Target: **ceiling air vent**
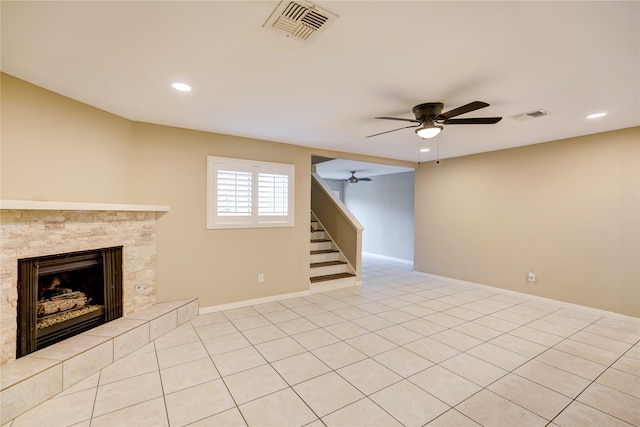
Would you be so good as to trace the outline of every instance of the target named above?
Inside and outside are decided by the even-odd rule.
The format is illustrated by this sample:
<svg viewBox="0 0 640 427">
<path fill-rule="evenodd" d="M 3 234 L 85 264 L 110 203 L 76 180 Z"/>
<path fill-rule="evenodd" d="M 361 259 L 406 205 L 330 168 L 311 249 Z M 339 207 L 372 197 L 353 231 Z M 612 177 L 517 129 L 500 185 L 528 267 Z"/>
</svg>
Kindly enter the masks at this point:
<svg viewBox="0 0 640 427">
<path fill-rule="evenodd" d="M 270 27 L 291 38 L 307 41 L 314 37 L 318 32 L 326 27 L 337 16 L 328 11 L 321 8 L 313 3 L 304 1 L 292 1 L 282 0 L 262 27 Z"/>
<path fill-rule="evenodd" d="M 525 113 L 518 114 L 510 117 L 512 119 L 518 121 L 524 121 L 544 116 L 551 115 L 552 113 L 546 110 L 540 109 L 537 110 Z"/>
</svg>

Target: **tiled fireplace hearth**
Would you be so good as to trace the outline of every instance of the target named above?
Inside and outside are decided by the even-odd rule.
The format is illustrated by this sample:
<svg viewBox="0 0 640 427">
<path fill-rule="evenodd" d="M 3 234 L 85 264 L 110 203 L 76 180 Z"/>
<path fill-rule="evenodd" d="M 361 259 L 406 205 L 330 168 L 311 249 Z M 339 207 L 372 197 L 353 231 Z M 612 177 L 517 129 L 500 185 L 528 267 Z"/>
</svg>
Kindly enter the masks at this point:
<svg viewBox="0 0 640 427">
<path fill-rule="evenodd" d="M 2 406 L 0 424 L 4 424 L 29 409 L 60 392 L 194 317 L 198 314 L 198 299 L 156 303 L 156 221 L 158 214 L 169 211 L 167 206 L 1 200 L 0 205 L 0 308 L 1 320 L 0 401 Z M 122 275 L 115 280 L 121 283 L 118 299 L 121 310 L 113 320 L 52 345 L 16 359 L 18 336 L 18 278 L 25 259 L 44 257 L 45 263 L 52 260 L 56 271 L 58 264 L 52 254 L 79 254 L 82 262 L 87 263 L 85 252 L 98 250 L 104 254 L 105 248 L 116 248 L 117 266 L 122 265 Z"/>
</svg>

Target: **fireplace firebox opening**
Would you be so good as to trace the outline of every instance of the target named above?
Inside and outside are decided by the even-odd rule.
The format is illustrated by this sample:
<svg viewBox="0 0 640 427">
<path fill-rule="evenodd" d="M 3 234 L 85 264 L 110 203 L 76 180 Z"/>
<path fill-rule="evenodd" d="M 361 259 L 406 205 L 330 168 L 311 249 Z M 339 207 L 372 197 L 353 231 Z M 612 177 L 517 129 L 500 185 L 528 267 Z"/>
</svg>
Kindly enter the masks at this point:
<svg viewBox="0 0 640 427">
<path fill-rule="evenodd" d="M 69 253 L 18 260 L 18 280 L 17 341 L 16 357 L 18 358 L 122 316 L 122 247 L 116 247 Z"/>
</svg>

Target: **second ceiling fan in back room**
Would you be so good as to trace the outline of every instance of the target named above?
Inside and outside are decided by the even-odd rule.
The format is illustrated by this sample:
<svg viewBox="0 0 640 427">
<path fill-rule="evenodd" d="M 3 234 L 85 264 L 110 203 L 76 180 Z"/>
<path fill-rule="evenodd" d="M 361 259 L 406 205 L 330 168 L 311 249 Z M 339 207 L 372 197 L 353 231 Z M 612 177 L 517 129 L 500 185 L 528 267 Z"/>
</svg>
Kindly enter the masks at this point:
<svg viewBox="0 0 640 427">
<path fill-rule="evenodd" d="M 421 138 L 431 138 L 440 133 L 446 125 L 481 124 L 494 124 L 500 121 L 503 117 L 462 118 L 454 118 L 454 117 L 483 108 L 488 107 L 488 103 L 480 101 L 475 101 L 443 113 L 444 104 L 439 102 L 433 102 L 416 105 L 412 110 L 416 119 L 411 119 L 381 116 L 374 119 L 404 121 L 416 124 L 403 127 L 367 136 L 367 138 L 376 136 L 409 128 L 416 128 L 415 131 Z"/>
</svg>

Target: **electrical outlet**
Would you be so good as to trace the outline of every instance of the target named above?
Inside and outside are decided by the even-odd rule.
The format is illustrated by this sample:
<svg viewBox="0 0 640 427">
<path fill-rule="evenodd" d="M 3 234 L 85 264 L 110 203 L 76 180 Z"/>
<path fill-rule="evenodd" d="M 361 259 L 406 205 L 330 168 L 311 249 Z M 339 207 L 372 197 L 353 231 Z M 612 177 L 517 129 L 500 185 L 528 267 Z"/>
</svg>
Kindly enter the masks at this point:
<svg viewBox="0 0 640 427">
<path fill-rule="evenodd" d="M 528 282 L 534 282 L 536 281 L 536 277 L 534 272 L 528 272 L 528 274 L 527 278 Z"/>
<path fill-rule="evenodd" d="M 259 273 L 261 274 L 258 274 L 258 283 L 263 283 L 265 279 L 263 273 Z"/>
</svg>

